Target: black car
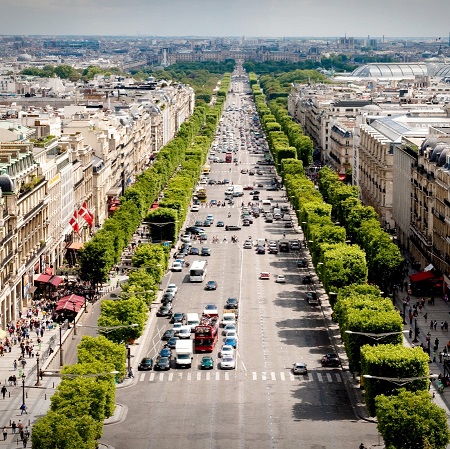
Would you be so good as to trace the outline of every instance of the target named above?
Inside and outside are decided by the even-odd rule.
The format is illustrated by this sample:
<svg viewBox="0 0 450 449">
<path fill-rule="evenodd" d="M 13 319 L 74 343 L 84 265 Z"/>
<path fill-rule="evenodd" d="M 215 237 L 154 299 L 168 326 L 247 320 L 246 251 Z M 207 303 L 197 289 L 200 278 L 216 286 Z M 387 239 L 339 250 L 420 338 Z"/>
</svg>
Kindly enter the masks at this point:
<svg viewBox="0 0 450 449">
<path fill-rule="evenodd" d="M 209 256 L 211 255 L 211 251 L 210 248 L 206 247 L 202 247 L 201 252 L 201 256 Z"/>
<path fill-rule="evenodd" d="M 167 347 L 172 348 L 170 349 L 175 349 L 176 345 L 176 341 L 180 339 L 178 338 L 180 337 L 174 336 L 170 338 L 167 343 Z"/>
<path fill-rule="evenodd" d="M 293 228 L 293 223 L 291 222 L 286 222 L 284 225 L 285 228 Z"/>
<path fill-rule="evenodd" d="M 306 299 L 309 305 L 319 305 L 319 300 L 316 292 L 310 291 L 309 290 L 306 294 Z"/>
<path fill-rule="evenodd" d="M 147 358 L 147 357 L 142 359 L 138 366 L 138 371 L 152 370 L 153 368 L 153 361 L 151 358 Z"/>
<path fill-rule="evenodd" d="M 236 225 L 227 225 L 226 227 L 225 225 L 225 230 L 228 231 L 237 231 L 241 230 L 241 227 L 240 227 Z"/>
<path fill-rule="evenodd" d="M 170 359 L 167 357 L 158 357 L 155 364 L 154 369 L 157 370 L 170 370 Z"/>
<path fill-rule="evenodd" d="M 162 337 L 162 340 L 167 341 L 168 341 L 175 336 L 175 331 L 173 329 L 169 329 L 165 331 Z"/>
<path fill-rule="evenodd" d="M 297 267 L 302 268 L 306 268 L 308 265 L 308 263 L 306 259 L 298 259 L 297 262 Z"/>
<path fill-rule="evenodd" d="M 174 323 L 184 323 L 184 322 L 186 318 L 185 314 L 180 312 L 176 312 L 175 314 L 174 312 L 171 318 L 171 322 Z"/>
<path fill-rule="evenodd" d="M 190 255 L 199 255 L 200 253 L 200 252 L 199 248 L 193 247 L 191 248 L 190 249 Z"/>
<path fill-rule="evenodd" d="M 307 284 L 312 284 L 313 282 L 312 276 L 310 275 L 304 275 L 302 279 L 302 283 L 306 285 Z"/>
<path fill-rule="evenodd" d="M 327 353 L 321 358 L 321 362 L 322 366 L 331 367 L 339 367 L 340 365 L 340 361 L 338 355 L 334 353 Z"/>
<path fill-rule="evenodd" d="M 204 232 L 204 229 L 200 227 L 195 226 L 191 226 L 191 227 L 186 228 L 186 233 L 196 234 L 197 235 Z"/>
<path fill-rule="evenodd" d="M 257 201 L 259 201 L 260 197 L 259 199 L 259 195 L 253 195 L 252 198 L 252 200 Z"/>
<path fill-rule="evenodd" d="M 227 299 L 225 307 L 227 309 L 234 309 L 238 308 L 239 303 L 237 298 L 231 297 Z"/>
<path fill-rule="evenodd" d="M 256 249 L 257 254 L 265 254 L 265 247 L 261 245 L 260 245 L 257 247 L 257 251 Z"/>
<path fill-rule="evenodd" d="M 171 308 L 172 310 L 171 306 L 166 305 L 162 305 L 158 310 L 156 314 L 156 316 L 161 317 L 169 317 L 172 315 Z"/>
<path fill-rule="evenodd" d="M 205 290 L 216 290 L 217 288 L 217 282 L 212 280 L 210 282 L 209 280 L 205 286 Z"/>
</svg>

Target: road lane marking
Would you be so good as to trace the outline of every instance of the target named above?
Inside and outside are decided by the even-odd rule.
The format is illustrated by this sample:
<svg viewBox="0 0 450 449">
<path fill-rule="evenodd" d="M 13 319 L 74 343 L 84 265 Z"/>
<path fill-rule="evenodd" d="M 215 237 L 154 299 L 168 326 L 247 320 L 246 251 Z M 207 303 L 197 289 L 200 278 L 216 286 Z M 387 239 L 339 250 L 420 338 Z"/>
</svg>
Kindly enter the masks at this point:
<svg viewBox="0 0 450 449">
<path fill-rule="evenodd" d="M 160 373 L 159 378 L 160 381 L 163 381 L 164 379 L 164 373 Z"/>
<path fill-rule="evenodd" d="M 334 382 L 333 381 L 332 377 L 330 373 L 326 373 L 327 380 L 330 382 Z"/>
<path fill-rule="evenodd" d="M 342 378 L 340 373 L 336 373 L 337 382 L 341 383 L 342 382 Z"/>
<path fill-rule="evenodd" d="M 229 373 L 227 372 L 225 372 L 225 379 L 226 381 L 230 380 L 229 377 Z"/>
<path fill-rule="evenodd" d="M 198 372 L 197 375 L 197 380 L 201 380 L 201 372 Z"/>
<path fill-rule="evenodd" d="M 276 380 L 276 376 L 275 372 L 271 372 L 271 380 L 275 381 Z"/>
<path fill-rule="evenodd" d="M 209 381 L 210 379 L 210 372 L 207 372 L 206 375 L 206 380 Z"/>
<path fill-rule="evenodd" d="M 220 373 L 218 372 L 216 372 L 216 380 L 220 380 Z"/>
<path fill-rule="evenodd" d="M 280 372 L 280 379 L 281 381 L 285 381 L 285 374 L 284 372 Z"/>
<path fill-rule="evenodd" d="M 308 377 L 309 381 L 313 381 L 314 380 L 313 377 L 312 373 L 308 373 Z"/>
<path fill-rule="evenodd" d="M 139 380 L 139 381 L 143 381 L 145 376 L 145 373 L 141 373 Z"/>
<path fill-rule="evenodd" d="M 254 372 L 252 374 L 252 378 L 255 382 L 257 379 L 257 374 L 258 373 Z"/>
<path fill-rule="evenodd" d="M 267 380 L 266 376 L 266 372 L 263 372 L 262 375 L 262 380 L 265 381 Z"/>
<path fill-rule="evenodd" d="M 190 381 L 191 381 L 192 376 L 190 372 L 188 373 L 187 374 L 187 380 Z"/>
<path fill-rule="evenodd" d="M 168 381 L 172 381 L 173 379 L 173 374 L 174 373 L 170 372 L 168 377 Z"/>
<path fill-rule="evenodd" d="M 149 379 L 150 382 L 153 382 L 155 378 L 155 373 L 151 373 Z"/>
<path fill-rule="evenodd" d="M 319 382 L 323 382 L 323 378 L 321 373 L 317 373 L 316 372 L 317 376 Z"/>
<path fill-rule="evenodd" d="M 293 373 L 289 373 L 290 380 L 293 381 L 295 380 L 295 375 L 294 377 Z"/>
</svg>

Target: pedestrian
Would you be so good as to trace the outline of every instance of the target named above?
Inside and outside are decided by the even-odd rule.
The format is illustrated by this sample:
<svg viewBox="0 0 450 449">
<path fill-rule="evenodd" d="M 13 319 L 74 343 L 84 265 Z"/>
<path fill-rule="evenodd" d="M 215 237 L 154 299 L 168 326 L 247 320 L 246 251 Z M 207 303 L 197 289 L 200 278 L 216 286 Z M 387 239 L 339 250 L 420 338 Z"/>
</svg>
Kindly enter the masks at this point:
<svg viewBox="0 0 450 449">
<path fill-rule="evenodd" d="M 17 424 L 17 428 L 19 432 L 22 430 L 23 430 L 23 424 L 20 419 Z"/>
<path fill-rule="evenodd" d="M 25 404 L 23 403 L 20 407 L 21 412 L 21 416 L 23 413 L 28 414 L 27 412 L 27 408 Z"/>
<path fill-rule="evenodd" d="M 4 400 L 7 392 L 7 389 L 5 385 L 3 385 L 1 389 L 1 393 Z"/>
<path fill-rule="evenodd" d="M 28 426 L 26 426 L 24 432 L 25 435 L 28 439 L 30 436 L 30 431 Z"/>
<path fill-rule="evenodd" d="M 15 372 L 17 369 L 17 360 L 14 360 L 13 364 L 13 368 Z"/>
<path fill-rule="evenodd" d="M 430 322 L 430 330 L 433 330 L 434 325 L 434 321 L 432 319 Z"/>
<path fill-rule="evenodd" d="M 446 331 L 447 333 L 448 329 L 448 322 L 446 321 L 444 321 L 444 331 Z"/>
<path fill-rule="evenodd" d="M 438 329 L 437 328 L 437 320 L 434 320 L 434 330 Z"/>
<path fill-rule="evenodd" d="M 428 315 L 426 312 L 424 315 L 425 322 L 427 322 L 427 319 Z"/>
<path fill-rule="evenodd" d="M 432 355 L 432 362 L 436 362 L 436 352 L 437 351 L 433 350 Z"/>
<path fill-rule="evenodd" d="M 3 429 L 3 440 L 6 441 L 8 432 L 7 429 L 6 425 Z"/>
<path fill-rule="evenodd" d="M 13 420 L 11 424 L 12 432 L 14 435 L 16 432 L 17 424 L 16 424 L 14 420 Z"/>
<path fill-rule="evenodd" d="M 414 317 L 413 313 L 410 313 L 409 316 L 410 325 L 412 325 L 413 317 Z"/>
<path fill-rule="evenodd" d="M 441 331 L 445 330 L 444 329 L 444 323 L 442 320 L 440 324 Z"/>
<path fill-rule="evenodd" d="M 27 446 L 28 439 L 25 435 L 22 441 L 23 441 L 23 447 L 26 448 Z"/>
<path fill-rule="evenodd" d="M 439 338 L 436 338 L 434 342 L 435 347 L 438 347 L 439 345 Z"/>
<path fill-rule="evenodd" d="M 413 331 L 412 327 L 410 327 L 409 332 L 409 338 L 412 338 Z"/>
<path fill-rule="evenodd" d="M 130 378 L 134 378 L 134 374 L 132 369 L 130 366 L 130 369 L 128 371 L 128 377 Z"/>
</svg>

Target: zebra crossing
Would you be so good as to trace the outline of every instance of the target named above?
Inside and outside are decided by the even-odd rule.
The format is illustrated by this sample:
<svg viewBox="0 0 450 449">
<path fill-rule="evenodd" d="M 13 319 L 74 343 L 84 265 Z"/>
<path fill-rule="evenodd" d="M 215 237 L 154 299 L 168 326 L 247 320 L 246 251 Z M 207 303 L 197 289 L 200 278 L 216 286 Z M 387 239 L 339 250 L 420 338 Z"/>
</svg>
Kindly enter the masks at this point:
<svg viewBox="0 0 450 449">
<path fill-rule="evenodd" d="M 253 382 L 259 381 L 264 382 L 272 381 L 285 382 L 308 383 L 312 382 L 325 383 L 342 383 L 342 377 L 340 372 L 310 372 L 306 375 L 295 375 L 290 372 L 245 372 L 245 373 L 233 371 L 183 371 L 172 370 L 163 372 L 140 372 L 138 376 L 138 381 L 142 382 L 146 381 L 151 382 L 176 382 L 183 381 L 187 382 L 206 381 L 240 381 L 247 380 Z"/>
</svg>

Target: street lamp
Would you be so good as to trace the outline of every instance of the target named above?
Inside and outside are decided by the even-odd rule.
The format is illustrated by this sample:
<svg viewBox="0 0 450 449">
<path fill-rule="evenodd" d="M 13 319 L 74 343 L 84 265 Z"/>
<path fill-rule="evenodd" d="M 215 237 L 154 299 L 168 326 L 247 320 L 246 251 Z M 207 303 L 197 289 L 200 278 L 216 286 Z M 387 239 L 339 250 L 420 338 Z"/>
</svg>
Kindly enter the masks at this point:
<svg viewBox="0 0 450 449">
<path fill-rule="evenodd" d="M 406 378 L 394 378 L 378 376 L 374 376 L 366 374 L 362 376 L 367 379 L 369 379 L 384 380 L 392 383 L 400 387 L 404 386 L 412 382 L 419 380 L 434 379 L 438 378 L 438 374 L 431 374 L 427 376 L 412 377 Z"/>
<path fill-rule="evenodd" d="M 22 404 L 25 405 L 25 382 L 26 378 L 25 374 L 22 374 Z"/>
<path fill-rule="evenodd" d="M 63 366 L 63 355 L 62 338 L 62 324 L 60 324 L 59 327 L 59 348 L 60 362 L 60 366 Z"/>
<path fill-rule="evenodd" d="M 375 340 L 378 341 L 389 336 L 403 334 L 409 332 L 407 331 L 386 332 L 382 333 L 359 332 L 355 331 L 347 330 L 344 332 L 348 334 L 353 334 L 357 335 L 366 336 Z"/>
<path fill-rule="evenodd" d="M 37 369 L 37 380 L 35 384 L 35 386 L 40 386 L 40 367 L 39 369 L 40 356 L 39 352 L 36 353 Z"/>
</svg>

